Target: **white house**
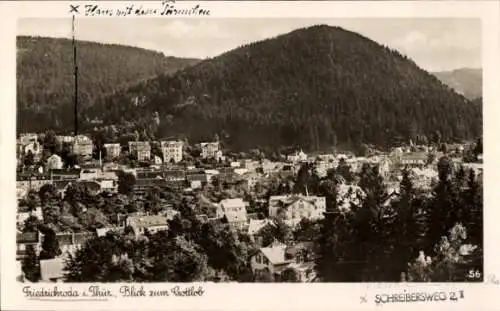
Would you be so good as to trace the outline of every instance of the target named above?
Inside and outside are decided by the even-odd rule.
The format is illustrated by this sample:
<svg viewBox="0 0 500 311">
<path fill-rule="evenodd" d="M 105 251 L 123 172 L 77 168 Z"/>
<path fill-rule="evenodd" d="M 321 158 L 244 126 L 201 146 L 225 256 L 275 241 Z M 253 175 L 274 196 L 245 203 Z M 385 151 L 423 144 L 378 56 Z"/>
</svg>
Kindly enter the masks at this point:
<svg viewBox="0 0 500 311">
<path fill-rule="evenodd" d="M 172 161 L 176 163 L 182 161 L 183 157 L 183 143 L 180 141 L 161 141 L 161 149 L 163 156 L 163 160 L 166 164 Z"/>
<path fill-rule="evenodd" d="M 250 261 L 251 268 L 254 274 L 265 273 L 269 273 L 272 275 L 279 274 L 286 269 L 288 265 L 292 262 L 291 258 L 285 258 L 285 252 L 288 245 L 275 242 L 268 247 L 260 248 L 257 254 L 252 257 Z"/>
<path fill-rule="evenodd" d="M 19 138 L 19 143 L 24 146 L 32 142 L 38 141 L 38 135 L 35 133 L 23 133 L 25 134 L 21 134 Z"/>
<path fill-rule="evenodd" d="M 31 152 L 35 158 L 35 159 L 39 158 L 43 150 L 43 146 L 37 141 L 32 141 L 23 147 L 24 154 L 27 154 Z"/>
<path fill-rule="evenodd" d="M 155 233 L 161 231 L 168 230 L 168 217 L 164 216 L 154 215 L 148 215 L 146 216 L 131 216 L 126 219 L 126 225 L 132 227 L 136 236 L 144 234 L 146 229 L 151 233 Z"/>
<path fill-rule="evenodd" d="M 155 155 L 153 158 L 153 165 L 160 165 L 164 162 L 163 161 L 160 156 Z"/>
<path fill-rule="evenodd" d="M 254 275 L 265 274 L 271 275 L 276 280 L 280 280 L 282 272 L 290 268 L 295 269 L 298 273 L 300 283 L 301 282 L 310 282 L 315 278 L 314 267 L 314 261 L 311 242 L 302 242 L 295 245 L 288 245 L 278 242 L 274 242 L 270 246 L 259 249 L 258 253 L 253 256 L 250 260 L 250 265 Z"/>
<path fill-rule="evenodd" d="M 88 137 L 84 135 L 79 135 L 74 138 L 73 147 L 73 152 L 78 155 L 85 156 L 91 156 L 93 152 L 93 144 L 92 140 Z"/>
<path fill-rule="evenodd" d="M 429 156 L 427 152 L 413 152 L 405 154 L 404 154 L 400 156 L 400 163 L 405 166 L 413 166 L 411 167 L 420 166 L 424 166 L 426 163 Z"/>
<path fill-rule="evenodd" d="M 225 216 L 231 228 L 238 231 L 246 229 L 248 225 L 246 208 L 246 204 L 240 197 L 235 199 L 228 199 L 222 200 L 219 204 L 216 214 L 217 218 L 221 218 Z"/>
<path fill-rule="evenodd" d="M 61 157 L 56 154 L 52 154 L 47 160 L 46 169 L 46 171 L 57 169 L 62 169 L 63 165 L 63 163 Z"/>
<path fill-rule="evenodd" d="M 218 152 L 220 148 L 220 146 L 219 142 L 205 142 L 200 144 L 201 148 L 201 155 L 203 159 L 213 158 L 217 158 L 218 156 Z"/>
<path fill-rule="evenodd" d="M 121 150 L 120 144 L 116 143 L 107 143 L 109 144 L 104 144 L 104 147 L 106 151 L 106 159 L 108 160 L 112 160 L 117 158 L 120 156 Z"/>
<path fill-rule="evenodd" d="M 151 146 L 149 142 L 145 141 L 131 141 L 127 144 L 129 144 L 129 153 L 131 154 L 135 154 L 137 157 L 138 161 L 146 161 L 150 160 L 151 156 Z"/>
<path fill-rule="evenodd" d="M 271 196 L 269 200 L 269 217 L 281 217 L 285 222 L 293 227 L 295 226 L 304 218 L 311 220 L 317 220 L 323 218 L 326 211 L 326 197 L 295 195 L 282 195 L 280 196 Z"/>
</svg>

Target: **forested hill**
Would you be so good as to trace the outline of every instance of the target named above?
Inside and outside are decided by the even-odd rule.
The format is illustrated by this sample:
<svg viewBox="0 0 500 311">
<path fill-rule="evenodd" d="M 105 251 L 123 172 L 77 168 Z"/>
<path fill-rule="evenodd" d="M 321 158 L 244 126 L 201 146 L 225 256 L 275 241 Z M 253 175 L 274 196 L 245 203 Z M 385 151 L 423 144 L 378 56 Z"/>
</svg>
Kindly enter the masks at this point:
<svg viewBox="0 0 500 311">
<path fill-rule="evenodd" d="M 339 144 L 356 145 L 362 143 L 388 145 L 408 138 L 427 140 L 440 136 L 444 141 L 481 136 L 482 119 L 481 108 L 443 84 L 434 76 L 422 70 L 408 58 L 360 35 L 340 28 L 321 25 L 297 30 L 274 38 L 244 46 L 180 71 L 171 77 L 164 75 L 131 88 L 124 92 L 104 99 L 105 103 L 88 113 L 95 116 L 103 116 L 105 124 L 131 125 L 146 129 L 150 136 L 162 137 L 178 134 L 195 141 L 213 138 L 217 134 L 226 145 L 236 149 L 276 146 L 300 146 L 305 149 L 320 149 Z M 157 122 L 151 122 L 157 114 Z"/>
<path fill-rule="evenodd" d="M 462 94 L 470 100 L 474 100 L 482 96 L 482 69 L 470 68 L 463 68 L 450 71 L 437 72 L 433 73 L 444 83 L 455 89 L 458 93 Z"/>
<path fill-rule="evenodd" d="M 74 83 L 73 74 L 73 57 L 72 40 L 60 38 L 28 37 L 21 36 L 17 38 L 17 86 L 18 108 L 18 130 L 23 132 L 45 130 L 49 128 L 61 128 L 72 125 L 73 119 L 72 108 Z M 77 41 L 77 61 L 79 73 L 79 98 L 82 106 L 91 105 L 96 98 L 127 88 L 138 83 L 143 80 L 151 78 L 163 73 L 170 73 L 186 66 L 194 64 L 197 60 L 166 57 L 161 53 L 139 48 L 124 46 L 81 41 Z"/>
</svg>

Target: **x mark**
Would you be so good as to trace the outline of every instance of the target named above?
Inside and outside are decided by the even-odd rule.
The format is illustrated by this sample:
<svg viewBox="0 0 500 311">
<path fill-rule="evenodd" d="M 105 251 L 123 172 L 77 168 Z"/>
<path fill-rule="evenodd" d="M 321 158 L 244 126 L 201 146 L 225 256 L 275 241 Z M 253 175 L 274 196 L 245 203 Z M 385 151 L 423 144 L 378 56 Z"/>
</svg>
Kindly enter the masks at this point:
<svg viewBox="0 0 500 311">
<path fill-rule="evenodd" d="M 70 3 L 70 12 L 68 13 L 77 13 L 78 15 L 79 11 L 78 10 L 80 5 L 71 5 Z"/>
</svg>

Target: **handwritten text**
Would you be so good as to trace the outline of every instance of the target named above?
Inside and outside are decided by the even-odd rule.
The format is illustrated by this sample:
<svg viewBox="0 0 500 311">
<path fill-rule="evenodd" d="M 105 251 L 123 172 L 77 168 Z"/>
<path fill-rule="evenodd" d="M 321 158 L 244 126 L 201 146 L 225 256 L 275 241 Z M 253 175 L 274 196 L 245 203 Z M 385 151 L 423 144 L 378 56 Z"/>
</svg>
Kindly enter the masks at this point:
<svg viewBox="0 0 500 311">
<path fill-rule="evenodd" d="M 119 17 L 136 16 L 210 16 L 210 10 L 203 8 L 199 5 L 194 5 L 187 6 L 186 4 L 180 5 L 175 3 L 175 1 L 163 1 L 161 4 L 156 6 L 152 5 L 138 5 L 130 4 L 123 7 L 109 7 L 99 4 L 88 4 L 82 5 L 83 11 L 78 10 L 80 6 L 70 5 L 70 14 L 78 14 L 82 13 L 84 16 L 91 17 L 100 17 L 115 16 Z"/>
</svg>

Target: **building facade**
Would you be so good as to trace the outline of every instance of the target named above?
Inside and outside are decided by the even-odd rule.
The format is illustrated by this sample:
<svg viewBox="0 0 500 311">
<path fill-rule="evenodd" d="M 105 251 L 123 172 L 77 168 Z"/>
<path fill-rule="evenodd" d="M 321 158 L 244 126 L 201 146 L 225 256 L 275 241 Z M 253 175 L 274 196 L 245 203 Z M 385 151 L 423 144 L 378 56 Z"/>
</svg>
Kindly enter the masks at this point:
<svg viewBox="0 0 500 311">
<path fill-rule="evenodd" d="M 47 160 L 46 169 L 46 171 L 54 170 L 58 170 L 63 168 L 63 163 L 61 157 L 56 154 L 52 154 Z"/>
<path fill-rule="evenodd" d="M 311 220 L 321 219 L 326 211 L 326 201 L 325 197 L 294 195 L 285 195 L 281 196 L 271 196 L 269 200 L 269 216 L 272 217 L 281 218 L 287 223 L 292 226 L 295 226 L 304 218 Z"/>
<path fill-rule="evenodd" d="M 151 146 L 149 142 L 143 142 L 135 141 L 133 142 L 129 142 L 129 150 L 130 154 L 134 154 L 137 156 L 137 160 L 140 161 L 149 161 L 151 157 Z"/>
<path fill-rule="evenodd" d="M 106 151 L 106 160 L 111 161 L 119 157 L 121 152 L 121 149 L 120 144 L 116 143 L 111 143 L 113 144 L 104 144 L 104 147 Z"/>
<path fill-rule="evenodd" d="M 172 161 L 176 163 L 182 161 L 183 157 L 183 143 L 179 141 L 162 141 L 161 144 L 161 150 L 163 155 L 163 159 L 164 163 L 168 163 Z"/>
<path fill-rule="evenodd" d="M 201 155 L 203 159 L 213 158 L 217 158 L 218 156 L 218 152 L 220 148 L 220 146 L 219 142 L 206 142 L 200 144 L 201 148 Z"/>
<path fill-rule="evenodd" d="M 225 217 L 227 220 L 231 228 L 236 231 L 240 231 L 247 230 L 248 226 L 248 223 L 246 209 L 246 203 L 242 199 L 236 198 L 238 199 L 226 199 L 221 201 L 217 210 L 217 217 L 220 218 Z"/>
<path fill-rule="evenodd" d="M 146 230 L 152 234 L 157 232 L 162 231 L 168 230 L 168 217 L 156 215 L 150 215 L 148 216 L 134 216 L 126 218 L 126 225 L 132 227 L 133 230 L 136 236 L 145 234 Z"/>
<path fill-rule="evenodd" d="M 83 156 L 91 156 L 93 152 L 93 144 L 92 140 L 88 137 L 84 135 L 79 135 L 74 138 L 73 147 L 73 153 Z"/>
</svg>

